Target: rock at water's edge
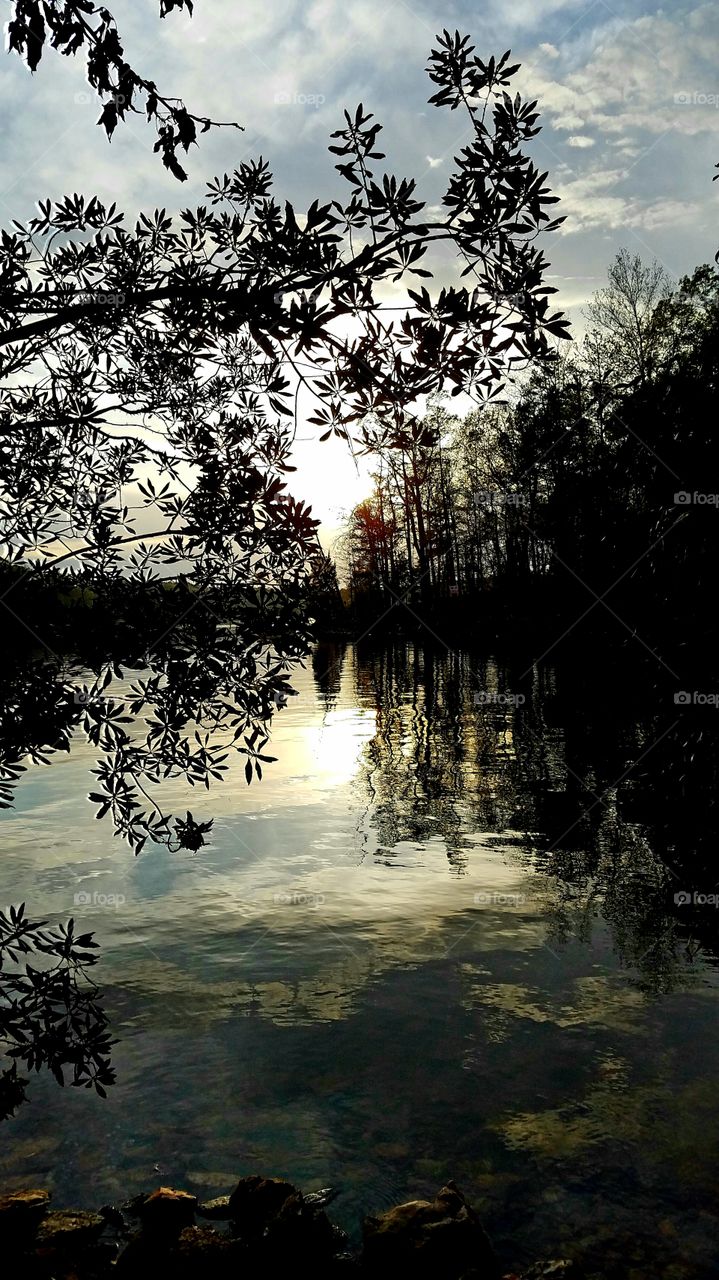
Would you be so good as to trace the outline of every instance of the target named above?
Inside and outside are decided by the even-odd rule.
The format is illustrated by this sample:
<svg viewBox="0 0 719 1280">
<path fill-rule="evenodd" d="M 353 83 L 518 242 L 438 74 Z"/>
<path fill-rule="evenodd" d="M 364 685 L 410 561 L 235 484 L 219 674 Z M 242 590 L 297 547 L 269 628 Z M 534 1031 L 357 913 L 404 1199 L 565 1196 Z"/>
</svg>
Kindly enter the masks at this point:
<svg viewBox="0 0 719 1280">
<path fill-rule="evenodd" d="M 224 1195 L 198 1204 L 196 1212 L 202 1218 L 213 1220 L 229 1220 L 232 1216 L 232 1211 L 230 1207 L 230 1195 Z"/>
<path fill-rule="evenodd" d="M 5 1249 L 13 1249 L 23 1247 L 33 1238 L 38 1227 L 48 1210 L 51 1197 L 49 1190 L 38 1188 L 28 1188 L 0 1196 L 0 1238 Z"/>
<path fill-rule="evenodd" d="M 238 1275 L 238 1253 L 239 1243 L 227 1236 L 221 1235 L 209 1227 L 190 1226 L 183 1229 L 172 1254 L 173 1264 L 171 1274 L 180 1280 L 219 1280 Z"/>
<path fill-rule="evenodd" d="M 260 1236 L 271 1220 L 275 1218 L 290 1197 L 300 1195 L 296 1187 L 284 1180 L 254 1175 L 241 1179 L 229 1198 L 229 1208 L 231 1217 L 241 1234 L 249 1236 Z"/>
<path fill-rule="evenodd" d="M 178 1235 L 183 1228 L 193 1224 L 195 1210 L 197 1206 L 197 1197 L 187 1192 L 166 1187 L 160 1187 L 146 1198 L 138 1207 L 138 1214 L 143 1230 L 149 1234 Z"/>
<path fill-rule="evenodd" d="M 105 1221 L 102 1215 L 82 1210 L 56 1210 L 47 1214 L 43 1219 L 38 1229 L 36 1239 L 38 1247 L 64 1249 L 79 1247 L 82 1248 L 93 1243 L 98 1239 L 105 1227 Z"/>
<path fill-rule="evenodd" d="M 397 1206 L 376 1217 L 365 1219 L 363 1262 L 369 1274 L 380 1277 L 405 1273 L 428 1280 L 459 1280 L 467 1274 L 476 1275 L 477 1280 L 494 1280 L 500 1273 L 494 1251 L 477 1215 L 453 1182 L 441 1189 L 434 1201 L 419 1200 Z"/>
</svg>

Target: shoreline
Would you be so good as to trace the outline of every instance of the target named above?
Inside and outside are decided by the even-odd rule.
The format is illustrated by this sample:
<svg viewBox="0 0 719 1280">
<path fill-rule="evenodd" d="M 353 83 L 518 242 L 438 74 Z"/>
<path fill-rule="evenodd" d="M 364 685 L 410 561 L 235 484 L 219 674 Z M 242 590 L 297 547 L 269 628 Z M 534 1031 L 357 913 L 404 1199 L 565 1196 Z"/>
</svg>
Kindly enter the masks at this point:
<svg viewBox="0 0 719 1280">
<path fill-rule="evenodd" d="M 204 1202 L 184 1190 L 163 1186 L 117 1205 L 103 1205 L 95 1212 L 84 1209 L 52 1209 L 50 1191 L 38 1187 L 0 1194 L 0 1245 L 5 1263 L 33 1280 L 102 1280 L 110 1276 L 175 1277 L 179 1280 L 283 1275 L 303 1268 L 317 1280 L 409 1277 L 414 1280 L 593 1280 L 568 1259 L 541 1260 L 520 1272 L 506 1271 L 498 1258 L 475 1210 L 452 1181 L 443 1186 L 432 1201 L 416 1199 L 363 1219 L 361 1248 L 353 1252 L 345 1233 L 331 1221 L 325 1210 L 340 1193 L 328 1188 L 306 1194 L 284 1179 L 252 1175 L 241 1178 L 231 1193 Z"/>
</svg>

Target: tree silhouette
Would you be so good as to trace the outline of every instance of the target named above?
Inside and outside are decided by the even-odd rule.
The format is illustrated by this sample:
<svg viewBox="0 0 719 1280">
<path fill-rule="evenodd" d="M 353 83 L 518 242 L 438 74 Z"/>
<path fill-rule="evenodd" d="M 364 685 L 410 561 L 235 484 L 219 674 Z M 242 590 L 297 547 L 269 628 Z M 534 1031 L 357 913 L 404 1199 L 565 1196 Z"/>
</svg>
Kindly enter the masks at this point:
<svg viewBox="0 0 719 1280">
<path fill-rule="evenodd" d="M 588 308 L 593 328 L 564 359 L 538 362 L 504 405 L 491 404 L 458 419 L 436 406 L 406 435 L 401 450 L 379 445 L 374 494 L 352 512 L 346 537 L 348 573 L 356 610 L 364 618 L 379 614 L 378 601 L 408 603 L 407 611 L 391 610 L 389 620 L 416 624 L 416 578 L 422 577 L 421 617 L 434 626 L 452 621 L 450 598 L 459 593 L 465 635 L 476 621 L 532 619 L 552 645 L 587 615 L 596 629 L 598 618 L 660 654 L 672 669 L 691 652 L 708 651 L 716 631 L 708 584 L 717 550 L 716 503 L 711 478 L 716 472 L 717 335 L 719 331 L 719 273 L 706 264 L 672 289 L 661 269 L 622 251 L 609 269 L 609 284 Z M 608 608 L 595 609 L 606 595 Z"/>
<path fill-rule="evenodd" d="M 53 928 L 27 918 L 23 904 L 0 913 L 0 1049 L 11 1061 L 0 1073 L 0 1121 L 9 1117 L 25 1099 L 28 1081 L 17 1073 L 19 1064 L 29 1071 L 49 1067 L 59 1084 L 64 1085 L 67 1072 L 74 1087 L 94 1088 L 104 1098 L 106 1087 L 116 1079 L 109 1062 L 110 1042 L 107 1019 L 98 1002 L 100 993 L 94 983 L 80 985 L 87 976 L 86 969 L 97 962 L 93 951 L 98 947 L 91 934 L 76 935 L 73 920 Z"/>
<path fill-rule="evenodd" d="M 134 643 L 98 656 L 80 708 L 82 729 L 104 754 L 92 799 L 139 852 L 147 838 L 184 841 L 186 835 L 148 794 L 148 786 L 178 773 L 206 786 L 223 771 L 228 750 L 245 753 L 247 781 L 262 768 L 269 719 L 286 685 L 287 661 L 307 644 L 301 597 L 316 546 L 316 521 L 284 486 L 299 391 L 311 392 L 317 406 L 309 418 L 323 440 L 334 434 L 364 449 L 422 443 L 416 408 L 423 397 L 445 390 L 487 404 L 498 398 L 507 372 L 552 355 L 552 338 L 566 336 L 566 322 L 551 310 L 537 234 L 560 225 L 546 211 L 555 201 L 522 146 L 538 133 L 536 105 L 511 96 L 509 55 L 483 63 L 466 37 L 444 31 L 430 57 L 432 104 L 466 111 L 470 138 L 456 160 L 439 216 L 429 217 L 412 180 L 375 175 L 380 127 L 362 105 L 346 115 L 330 149 L 350 193 L 344 200 L 314 201 L 303 216 L 275 200 L 269 168 L 260 157 L 209 183 L 207 203 L 174 219 L 163 210 L 141 215 L 129 230 L 117 208 L 78 194 L 41 202 L 39 215 L 3 234 L 0 250 L 0 550 L 10 565 L 41 574 L 82 567 L 82 588 L 121 593 L 121 581 L 146 588 L 159 575 L 183 578 L 174 613 L 158 638 L 137 622 Z M 430 250 L 437 244 L 452 249 L 471 284 L 409 291 L 406 313 L 389 318 L 382 304 L 382 283 L 429 275 Z M 120 662 L 152 668 L 121 703 L 108 689 L 122 674 Z M 62 700 L 68 703 L 73 682 L 56 661 Z M 5 782 L 11 786 L 20 758 L 5 759 Z M 64 747 L 76 710 L 55 742 Z M 137 718 L 147 719 L 139 742 Z"/>
<path fill-rule="evenodd" d="M 588 346 L 599 366 L 609 371 L 616 386 L 625 387 L 645 383 L 667 358 L 666 343 L 672 331 L 671 319 L 663 305 L 672 293 L 671 282 L 664 268 L 659 263 L 644 264 L 638 254 L 631 255 L 623 248 L 610 266 L 608 287 L 598 292 L 589 306 L 587 316 L 590 327 Z"/>
<path fill-rule="evenodd" d="M 127 62 L 115 20 L 106 7 L 85 0 L 11 0 L 12 16 L 7 26 L 9 51 L 17 52 L 34 74 L 47 46 L 65 56 L 75 56 L 81 50 L 85 57 L 87 81 L 97 94 L 102 107 L 98 122 L 110 141 L 117 126 L 130 115 L 141 115 L 154 124 L 157 136 L 154 151 L 160 153 L 164 166 L 181 182 L 188 177 L 178 159 L 178 150 L 187 151 L 197 140 L 198 132 L 206 132 L 212 127 L 223 127 L 221 123 L 188 111 L 181 99 L 169 96 L 159 90 L 155 82 L 142 76 Z M 174 9 L 193 11 L 193 0 L 160 0 L 159 10 L 161 19 Z M 241 128 L 232 121 L 228 127 Z"/>
</svg>

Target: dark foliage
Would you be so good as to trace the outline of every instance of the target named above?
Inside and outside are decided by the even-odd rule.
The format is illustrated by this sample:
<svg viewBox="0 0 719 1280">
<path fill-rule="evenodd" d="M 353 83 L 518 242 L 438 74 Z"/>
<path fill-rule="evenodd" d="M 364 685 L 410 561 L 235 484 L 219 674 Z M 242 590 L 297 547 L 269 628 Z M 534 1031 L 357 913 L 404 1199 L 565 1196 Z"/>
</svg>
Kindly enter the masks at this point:
<svg viewBox="0 0 719 1280">
<path fill-rule="evenodd" d="M 47 1066 L 59 1084 L 95 1089 L 100 1096 L 106 1097 L 106 1088 L 116 1079 L 109 1058 L 111 1046 L 107 1020 L 99 1002 L 100 993 L 94 983 L 87 984 L 87 968 L 95 964 L 97 944 L 91 934 L 75 934 L 74 919 L 49 929 L 44 921 L 29 921 L 23 904 L 0 913 L 0 1046 L 11 1064 L 0 1072 L 0 1119 L 6 1119 L 24 1100 L 28 1081 L 17 1069 L 37 1072 Z"/>
<path fill-rule="evenodd" d="M 34 73 L 39 65 L 46 45 L 64 56 L 74 56 L 81 51 L 85 58 L 87 82 L 99 97 L 102 109 L 98 122 L 110 141 L 117 126 L 131 114 L 142 115 L 155 126 L 157 137 L 154 150 L 160 154 L 164 165 L 179 180 L 185 180 L 187 175 L 178 158 L 178 150 L 187 152 L 199 134 L 220 126 L 219 122 L 191 113 L 180 99 L 163 94 L 153 81 L 142 76 L 127 62 L 115 20 L 108 9 L 89 0 L 12 0 L 12 17 L 8 25 L 8 50 L 16 52 Z M 193 11 L 193 0 L 160 0 L 160 17 L 164 18 L 173 9 Z"/>
<path fill-rule="evenodd" d="M 707 667 L 718 636 L 711 582 L 719 544 L 717 477 L 719 460 L 714 424 L 719 410 L 719 273 L 706 265 L 673 287 L 660 271 L 623 252 L 610 270 L 610 283 L 590 307 L 588 338 L 565 359 L 537 367 L 508 404 L 456 419 L 438 402 L 424 418 L 423 431 L 405 450 L 379 449 L 375 492 L 353 512 L 346 540 L 346 558 L 358 616 L 445 628 L 452 624 L 466 635 L 497 625 L 531 624 L 542 648 L 553 648 L 579 625 L 583 636 L 600 633 L 653 654 L 682 688 L 690 662 Z"/>
<path fill-rule="evenodd" d="M 346 115 L 332 148 L 350 195 L 312 204 L 303 217 L 273 197 L 271 172 L 260 158 L 209 184 L 207 204 L 172 219 L 163 209 L 141 215 L 130 230 L 116 208 L 78 194 L 41 202 L 39 215 L 0 239 L 0 551 L 9 568 L 34 576 L 79 569 L 65 592 L 74 608 L 94 610 L 99 594 L 116 608 L 118 634 L 114 646 L 98 644 L 77 699 L 78 672 L 50 618 L 25 613 L 16 577 L 1 604 L 46 656 L 26 672 L 9 672 L 9 716 L 22 712 L 34 756 L 69 747 L 71 732 L 80 729 L 102 754 L 91 799 L 138 852 L 146 841 L 199 840 L 203 828 L 174 823 L 151 790 L 178 775 L 206 787 L 224 773 L 229 751 L 244 754 L 246 780 L 261 776 L 271 715 L 287 695 L 289 664 L 307 652 L 312 581 L 317 572 L 316 520 L 285 488 L 300 389 L 317 399 L 311 420 L 321 438 L 354 436 L 357 448 L 409 448 L 426 433 L 416 414 L 417 400 L 436 391 L 465 392 L 484 405 L 498 399 L 506 373 L 553 354 L 552 338 L 566 336 L 565 321 L 551 309 L 537 233 L 559 226 L 546 211 L 555 201 L 523 147 L 538 131 L 536 109 L 506 92 L 516 66 L 478 59 L 467 37 L 443 32 L 429 62 L 435 105 L 464 108 L 469 142 L 456 159 L 440 217 L 428 217 L 413 180 L 375 173 L 379 127 L 362 105 Z M 429 273 L 430 251 L 437 242 L 454 251 L 469 285 L 412 291 L 406 314 L 387 319 L 380 298 L 381 283 Z M 147 591 L 151 619 L 170 575 L 177 596 L 160 631 L 128 610 L 127 585 Z M 12 786 L 23 758 L 11 730 L 5 741 L 4 782 Z M 40 721 L 31 709 L 37 683 L 54 672 Z M 118 697 L 126 666 L 142 673 Z"/>
<path fill-rule="evenodd" d="M 10 615 L 0 689 L 0 808 L 12 804 L 13 790 L 28 762 L 47 765 L 58 750 L 68 752 L 77 735 L 92 744 L 99 754 L 91 796 L 99 819 L 109 813 L 115 829 L 138 854 L 148 838 L 171 848 L 199 849 L 212 824 L 173 820 L 149 790 L 176 776 L 205 789 L 224 775 L 230 750 L 246 757 L 246 779 L 263 776 L 270 719 L 289 694 L 288 672 L 307 650 L 311 636 L 295 594 L 224 590 L 200 595 L 186 579 L 140 582 L 118 575 L 102 580 L 96 576 L 35 570 L 24 575 L 5 569 L 4 603 Z M 27 636 L 44 636 L 28 654 Z"/>
</svg>

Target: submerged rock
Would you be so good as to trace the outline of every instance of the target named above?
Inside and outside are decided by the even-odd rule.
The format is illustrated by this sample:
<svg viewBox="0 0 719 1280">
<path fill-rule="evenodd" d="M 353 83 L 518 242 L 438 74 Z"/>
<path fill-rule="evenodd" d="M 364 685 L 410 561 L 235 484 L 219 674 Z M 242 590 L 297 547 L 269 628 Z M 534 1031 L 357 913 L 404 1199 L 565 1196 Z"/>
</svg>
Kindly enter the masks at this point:
<svg viewBox="0 0 719 1280">
<path fill-rule="evenodd" d="M 495 1280 L 500 1274 L 494 1251 L 477 1215 L 454 1183 L 450 1182 L 441 1189 L 434 1201 L 418 1200 L 399 1205 L 378 1216 L 366 1219 L 363 1228 L 364 1247 L 363 1263 L 368 1275 L 379 1277 L 403 1274 L 428 1280 L 460 1280 L 464 1277 L 480 1280 Z"/>
</svg>

